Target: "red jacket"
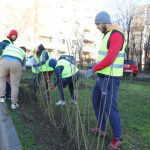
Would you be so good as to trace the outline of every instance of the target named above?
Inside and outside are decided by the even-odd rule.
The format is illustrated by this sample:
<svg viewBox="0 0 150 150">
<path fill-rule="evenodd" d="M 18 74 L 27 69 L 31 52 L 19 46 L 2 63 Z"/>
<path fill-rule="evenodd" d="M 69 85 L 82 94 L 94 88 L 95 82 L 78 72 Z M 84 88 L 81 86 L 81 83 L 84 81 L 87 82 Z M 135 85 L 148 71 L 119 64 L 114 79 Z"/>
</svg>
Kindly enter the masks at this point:
<svg viewBox="0 0 150 150">
<path fill-rule="evenodd" d="M 94 72 L 99 71 L 107 67 L 112 64 L 118 55 L 119 54 L 119 50 L 122 48 L 124 41 L 123 35 L 119 32 L 115 31 L 117 32 L 112 33 L 110 37 L 109 42 L 108 52 L 105 58 L 97 64 L 92 68 Z"/>
</svg>

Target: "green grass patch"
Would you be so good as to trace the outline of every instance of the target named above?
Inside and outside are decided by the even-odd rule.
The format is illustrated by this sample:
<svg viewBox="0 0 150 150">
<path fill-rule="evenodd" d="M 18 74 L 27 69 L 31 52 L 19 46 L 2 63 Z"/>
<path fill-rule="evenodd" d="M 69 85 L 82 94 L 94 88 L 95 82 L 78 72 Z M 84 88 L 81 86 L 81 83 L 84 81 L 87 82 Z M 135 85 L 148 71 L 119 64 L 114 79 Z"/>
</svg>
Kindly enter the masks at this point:
<svg viewBox="0 0 150 150">
<path fill-rule="evenodd" d="M 129 78 L 124 78 L 120 84 L 118 101 L 118 105 L 121 117 L 122 122 L 123 138 L 123 147 L 120 149 L 127 150 L 150 150 L 150 131 L 149 133 L 150 125 L 150 93 L 150 89 L 149 78 L 144 79 L 138 78 L 133 78 L 132 80 Z M 78 105 L 76 106 L 70 104 L 69 102 L 71 98 L 69 92 L 68 87 L 64 90 L 67 106 L 63 107 L 56 107 L 55 104 L 59 99 L 58 92 L 57 88 L 54 89 L 51 94 L 51 98 L 49 103 L 50 107 L 47 106 L 45 101 L 42 101 L 45 111 L 45 112 L 50 111 L 46 108 L 54 109 L 49 113 L 53 112 L 56 123 L 62 131 L 61 134 L 64 132 L 64 124 L 69 128 L 73 128 L 73 130 L 67 130 L 73 137 L 74 129 L 79 127 L 80 133 L 76 133 L 76 135 L 83 136 L 82 128 L 79 120 L 82 120 L 83 129 L 90 149 L 96 149 L 96 146 L 98 139 L 97 137 L 93 137 L 89 132 L 89 128 L 96 126 L 96 120 L 95 115 L 93 110 L 91 96 L 93 87 L 95 83 L 95 79 L 90 79 L 83 81 L 79 81 L 76 87 L 76 93 L 78 100 Z M 39 127 L 29 123 L 25 123 L 20 114 L 13 111 L 11 111 L 12 117 L 20 138 L 22 144 L 25 150 L 29 149 L 29 148 L 36 144 L 36 136 L 34 130 Z M 26 88 L 27 94 L 27 98 L 31 89 L 26 87 L 31 83 L 31 74 L 27 73 L 23 73 L 22 87 Z M 112 136 L 111 133 L 110 127 L 108 124 L 108 136 L 104 144 L 105 149 Z M 83 138 L 78 137 L 79 143 L 77 142 L 76 144 L 82 145 L 81 143 L 84 142 Z M 40 97 L 40 93 L 38 91 L 37 95 L 38 99 Z M 31 109 L 29 105 L 29 114 Z M 41 150 L 48 147 L 42 147 Z M 42 93 L 44 90 L 42 87 Z M 91 144 L 94 147 L 90 147 Z"/>
<path fill-rule="evenodd" d="M 34 132 L 36 125 L 35 127 L 34 125 L 29 123 L 30 122 L 26 122 L 23 118 L 22 113 L 20 113 L 17 111 L 11 110 L 11 109 L 9 110 L 14 124 L 18 134 L 20 140 L 24 150 L 32 150 L 32 149 L 34 146 L 36 142 L 36 140 Z M 7 102 L 9 109 L 10 107 L 10 102 Z M 32 130 L 33 128 L 34 130 Z"/>
</svg>

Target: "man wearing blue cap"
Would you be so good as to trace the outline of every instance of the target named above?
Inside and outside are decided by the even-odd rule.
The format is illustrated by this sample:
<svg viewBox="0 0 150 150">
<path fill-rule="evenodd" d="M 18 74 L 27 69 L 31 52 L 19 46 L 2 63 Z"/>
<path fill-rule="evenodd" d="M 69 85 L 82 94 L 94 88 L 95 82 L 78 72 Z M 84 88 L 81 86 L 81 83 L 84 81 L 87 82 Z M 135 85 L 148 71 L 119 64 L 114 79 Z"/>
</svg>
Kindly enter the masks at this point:
<svg viewBox="0 0 150 150">
<path fill-rule="evenodd" d="M 104 34 L 100 48 L 98 52 L 98 56 L 97 63 L 92 69 L 87 71 L 87 73 L 85 73 L 85 77 L 89 77 L 93 72 L 97 74 L 97 76 L 96 83 L 94 87 L 92 99 L 93 101 L 93 105 L 98 125 L 96 128 L 91 128 L 91 132 L 95 134 L 96 133 L 101 134 L 99 135 L 105 136 L 106 134 L 106 126 L 107 118 L 109 118 L 110 123 L 112 130 L 113 137 L 112 140 L 108 146 L 108 149 L 112 150 L 116 149 L 120 147 L 122 138 L 121 123 L 119 114 L 117 106 L 117 98 L 120 79 L 120 78 L 123 74 L 124 53 L 126 45 L 125 42 L 124 34 L 122 30 L 119 25 L 112 25 L 110 16 L 107 12 L 103 11 L 97 14 L 95 18 L 95 23 L 96 25 L 98 30 L 99 30 Z"/>
</svg>

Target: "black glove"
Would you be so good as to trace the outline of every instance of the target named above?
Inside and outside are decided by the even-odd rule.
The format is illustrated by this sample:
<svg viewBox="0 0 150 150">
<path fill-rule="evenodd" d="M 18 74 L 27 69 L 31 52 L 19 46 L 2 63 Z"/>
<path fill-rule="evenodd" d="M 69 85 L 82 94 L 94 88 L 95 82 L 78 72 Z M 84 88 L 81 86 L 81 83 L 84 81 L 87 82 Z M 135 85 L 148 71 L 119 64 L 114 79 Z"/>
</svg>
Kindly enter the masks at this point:
<svg viewBox="0 0 150 150">
<path fill-rule="evenodd" d="M 39 64 L 34 64 L 33 67 L 36 68 L 40 66 Z"/>
<path fill-rule="evenodd" d="M 85 71 L 84 74 L 84 78 L 88 79 L 89 78 L 95 74 L 93 70 L 91 69 L 89 69 Z"/>
</svg>

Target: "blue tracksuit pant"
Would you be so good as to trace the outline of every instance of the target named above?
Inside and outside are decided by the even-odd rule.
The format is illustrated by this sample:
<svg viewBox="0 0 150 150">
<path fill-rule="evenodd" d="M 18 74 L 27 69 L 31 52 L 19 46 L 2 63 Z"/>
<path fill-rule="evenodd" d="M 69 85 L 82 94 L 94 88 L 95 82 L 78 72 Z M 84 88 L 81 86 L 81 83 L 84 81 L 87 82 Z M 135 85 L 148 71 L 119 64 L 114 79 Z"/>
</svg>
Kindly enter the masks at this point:
<svg viewBox="0 0 150 150">
<path fill-rule="evenodd" d="M 102 76 L 97 77 L 96 83 L 94 88 L 93 91 L 93 98 L 92 96 L 94 110 L 95 112 L 98 123 L 98 127 L 102 130 L 105 130 L 106 126 L 106 117 L 109 116 L 109 120 L 111 125 L 112 131 L 113 136 L 118 138 L 121 139 L 122 137 L 121 127 L 121 123 L 119 114 L 117 106 L 117 101 L 118 89 L 120 81 L 120 78 L 118 77 L 114 77 L 102 75 Z"/>
<path fill-rule="evenodd" d="M 69 89 L 72 100 L 76 100 L 76 95 L 75 97 L 74 89 L 75 87 L 74 86 L 76 82 L 77 81 L 79 76 L 79 72 L 78 71 L 75 75 L 70 77 L 61 79 L 60 83 L 58 85 L 58 89 L 60 97 L 60 99 L 64 101 L 65 100 L 64 93 L 64 89 L 68 84 L 69 88 Z"/>
</svg>

